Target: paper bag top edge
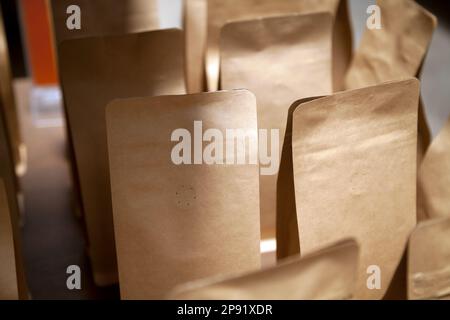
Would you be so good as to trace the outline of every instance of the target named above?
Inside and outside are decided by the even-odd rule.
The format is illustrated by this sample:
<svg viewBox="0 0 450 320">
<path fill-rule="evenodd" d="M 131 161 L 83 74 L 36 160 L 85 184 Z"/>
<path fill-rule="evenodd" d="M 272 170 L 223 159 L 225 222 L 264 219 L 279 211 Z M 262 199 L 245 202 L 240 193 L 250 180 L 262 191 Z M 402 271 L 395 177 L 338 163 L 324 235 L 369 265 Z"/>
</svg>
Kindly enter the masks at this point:
<svg viewBox="0 0 450 320">
<path fill-rule="evenodd" d="M 174 34 L 184 38 L 183 31 L 179 28 L 168 28 L 166 29 L 162 29 L 146 31 L 139 32 L 126 34 L 117 34 L 94 36 L 89 36 L 80 38 L 76 38 L 66 39 L 62 41 L 58 44 L 58 48 L 60 51 L 62 57 L 65 50 L 70 50 L 74 46 L 92 42 L 109 41 L 124 39 L 138 38 L 152 35 L 163 34 Z"/>
<path fill-rule="evenodd" d="M 403 80 L 395 80 L 384 82 L 380 84 L 370 86 L 361 88 L 344 91 L 339 92 L 332 95 L 319 98 L 306 102 L 298 104 L 296 110 L 295 108 L 294 114 L 300 113 L 306 108 L 307 108 L 311 105 L 318 103 L 320 104 L 327 101 L 331 99 L 333 100 L 339 97 L 344 97 L 356 93 L 366 91 L 372 89 L 384 87 L 388 88 L 397 85 L 411 86 L 413 91 L 417 92 L 417 96 L 419 96 L 421 81 L 414 77 Z M 303 100 L 299 100 L 300 102 Z"/>
<path fill-rule="evenodd" d="M 317 19 L 330 19 L 330 21 L 333 21 L 333 14 L 329 11 L 319 11 L 321 12 L 303 13 L 293 13 L 282 15 L 273 16 L 265 17 L 261 17 L 254 19 L 249 19 L 227 22 L 221 29 L 221 34 L 223 33 L 230 32 L 229 29 L 233 30 L 234 29 L 247 28 L 252 25 L 259 24 L 279 24 L 285 21 L 296 20 L 302 18 L 310 17 Z"/>
<path fill-rule="evenodd" d="M 302 257 L 291 257 L 283 260 L 275 266 L 255 272 L 249 272 L 240 274 L 233 277 L 216 277 L 192 282 L 181 285 L 172 290 L 168 297 L 170 299 L 177 299 L 177 296 L 203 289 L 211 286 L 220 285 L 226 286 L 227 283 L 235 282 L 256 276 L 261 276 L 265 275 L 270 276 L 272 273 L 280 271 L 287 267 L 299 265 L 300 266 L 306 263 L 311 262 L 325 258 L 329 255 L 334 254 L 342 256 L 345 261 L 350 262 L 353 269 L 352 274 L 356 274 L 356 270 L 359 258 L 360 250 L 357 241 L 353 239 L 345 239 L 333 244 L 320 248 L 316 251 Z M 348 291 L 352 290 L 354 285 L 350 282 L 349 285 Z M 353 293 L 348 292 L 348 296 Z M 350 297 L 342 297 L 346 299 Z"/>
<path fill-rule="evenodd" d="M 155 103 L 159 103 L 167 99 L 175 98 L 190 97 L 211 97 L 218 94 L 244 94 L 251 98 L 256 106 L 256 96 L 249 90 L 241 88 L 243 89 L 222 90 L 213 92 L 207 92 L 188 94 L 166 95 L 147 97 L 121 98 L 110 101 L 106 107 L 106 111 L 107 119 L 113 116 L 117 112 L 121 112 L 122 109 L 127 102 L 134 105 L 137 103 L 144 103 L 148 105 Z"/>
</svg>

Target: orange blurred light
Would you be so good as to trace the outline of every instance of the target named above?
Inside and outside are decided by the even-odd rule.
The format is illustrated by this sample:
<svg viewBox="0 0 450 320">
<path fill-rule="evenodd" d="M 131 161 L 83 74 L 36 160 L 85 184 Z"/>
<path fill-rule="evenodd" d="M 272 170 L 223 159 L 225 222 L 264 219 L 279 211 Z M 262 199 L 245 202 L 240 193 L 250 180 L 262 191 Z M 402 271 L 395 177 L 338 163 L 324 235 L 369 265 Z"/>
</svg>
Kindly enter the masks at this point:
<svg viewBox="0 0 450 320">
<path fill-rule="evenodd" d="M 55 54 L 53 44 L 53 38 L 51 28 L 49 10 L 46 0 L 21 0 L 21 6 L 23 21 L 23 27 L 25 32 L 26 44 L 33 80 L 36 85 L 52 85 L 58 83 Z"/>
</svg>

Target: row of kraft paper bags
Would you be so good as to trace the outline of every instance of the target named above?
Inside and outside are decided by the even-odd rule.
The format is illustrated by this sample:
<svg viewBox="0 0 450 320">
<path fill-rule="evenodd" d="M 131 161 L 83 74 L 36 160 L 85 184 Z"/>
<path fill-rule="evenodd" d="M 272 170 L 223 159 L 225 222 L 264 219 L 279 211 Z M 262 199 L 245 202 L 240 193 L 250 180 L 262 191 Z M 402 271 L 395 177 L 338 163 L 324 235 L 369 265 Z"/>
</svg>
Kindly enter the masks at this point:
<svg viewBox="0 0 450 320">
<path fill-rule="evenodd" d="M 128 33 L 156 29 L 155 4 L 150 1 L 122 1 L 113 6 L 103 1 L 69 1 L 79 4 L 85 18 L 81 31 L 66 31 L 66 1 L 52 1 L 55 35 L 59 45 L 58 53 L 67 117 L 75 153 L 95 281 L 102 286 L 117 281 L 116 244 L 122 298 L 163 298 L 174 287 L 182 283 L 212 276 L 221 278 L 252 271 L 256 272 L 230 280 L 213 280 L 212 290 L 220 289 L 216 298 L 240 297 L 259 298 L 265 292 L 273 292 L 270 298 L 366 298 L 399 297 L 405 288 L 404 251 L 407 240 L 416 223 L 416 145 L 419 151 L 419 163 L 428 146 L 429 136 L 422 108 L 417 112 L 419 90 L 417 81 L 408 78 L 418 76 L 436 23 L 435 18 L 412 1 L 378 1 L 384 21 L 383 29 L 365 32 L 360 48 L 352 57 L 351 30 L 345 1 L 286 0 L 282 1 L 185 1 L 185 33 L 175 30 Z M 174 166 L 170 160 L 172 130 L 191 127 L 200 119 L 207 128 L 280 129 L 281 163 L 279 176 L 259 176 L 258 165 L 229 166 Z M 440 297 L 432 287 L 447 261 L 438 251 L 425 267 L 412 262 L 409 271 L 421 285 L 410 297 Z M 305 260 L 296 259 L 260 273 L 260 207 L 262 238 L 273 238 L 276 228 L 279 259 L 301 253 Z M 446 184 L 441 172 L 441 184 L 419 183 L 421 194 L 428 197 L 418 208 L 426 207 L 437 194 L 445 211 Z M 246 88 L 255 93 L 257 102 L 246 90 L 118 101 L 108 108 L 108 140 L 105 108 L 110 101 L 120 98 L 182 94 L 202 91 L 206 84 L 209 90 Z M 434 171 L 444 167 L 442 147 L 449 139 L 438 139 L 428 152 L 420 177 L 428 177 L 425 163 L 431 163 Z M 378 265 L 382 272 L 382 290 L 369 290 L 366 285 L 367 266 Z M 352 241 L 317 253 L 311 253 L 329 244 L 348 238 L 357 239 L 360 251 Z M 409 261 L 423 253 L 412 254 L 425 246 L 427 254 L 433 254 L 424 241 L 414 242 L 419 249 L 410 250 Z M 427 208 L 421 218 L 437 216 Z M 359 89 L 330 96 L 341 89 Z M 208 280 L 192 286 L 196 288 L 212 283 Z M 444 251 L 445 240 L 435 240 Z M 449 223 L 439 222 L 439 227 L 428 226 L 443 229 Z M 332 259 L 330 253 L 344 258 Z"/>
</svg>

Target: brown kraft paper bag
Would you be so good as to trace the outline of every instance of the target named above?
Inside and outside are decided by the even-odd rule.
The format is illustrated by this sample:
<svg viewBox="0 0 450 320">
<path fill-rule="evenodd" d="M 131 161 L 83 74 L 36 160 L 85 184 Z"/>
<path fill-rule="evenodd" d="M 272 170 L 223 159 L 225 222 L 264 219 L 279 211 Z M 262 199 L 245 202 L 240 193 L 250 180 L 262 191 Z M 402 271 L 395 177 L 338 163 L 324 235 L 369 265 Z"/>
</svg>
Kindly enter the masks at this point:
<svg viewBox="0 0 450 320">
<path fill-rule="evenodd" d="M 303 97 L 332 94 L 332 66 L 331 61 L 332 29 L 332 16 L 328 12 L 306 15 L 295 15 L 232 23 L 225 26 L 222 33 L 221 48 L 221 81 L 224 89 L 247 88 L 257 96 L 259 130 L 264 130 L 270 141 L 270 146 L 260 145 L 261 166 L 260 189 L 262 235 L 265 239 L 275 237 L 276 199 L 276 188 L 278 172 L 278 160 L 281 153 L 286 125 L 288 110 L 292 102 Z M 277 160 L 268 163 L 267 156 Z"/>
<path fill-rule="evenodd" d="M 408 298 L 412 300 L 422 300 L 429 299 L 450 300 L 450 218 L 442 218 L 429 221 L 419 224 L 412 234 L 410 238 L 408 250 Z"/>
<path fill-rule="evenodd" d="M 128 35 L 97 37 L 64 41 L 61 47 L 61 73 L 63 90 L 79 173 L 90 252 L 95 282 L 99 285 L 107 285 L 117 281 L 116 255 L 115 251 L 108 164 L 106 134 L 105 107 L 112 99 L 145 96 L 153 96 L 165 94 L 181 94 L 185 92 L 182 49 L 183 45 L 182 32 L 178 30 L 163 30 Z"/>
<path fill-rule="evenodd" d="M 188 95 L 121 100 L 110 103 L 107 111 L 109 153 L 114 211 L 114 220 L 119 266 L 121 297 L 125 299 L 163 299 L 176 285 L 209 277 L 258 270 L 261 265 L 258 186 L 259 168 L 257 158 L 257 127 L 256 104 L 254 95 L 245 90 Z M 246 132 L 244 139 L 237 139 L 233 136 L 238 131 Z M 241 151 L 236 157 L 235 150 Z"/>
<path fill-rule="evenodd" d="M 183 285 L 174 290 L 169 298 L 179 300 L 337 300 L 350 299 L 354 293 L 359 251 L 356 241 L 347 240 L 310 254 L 302 258 L 290 258 L 276 266 L 259 272 L 249 273 L 230 279 L 215 279 L 203 280 Z"/>
<path fill-rule="evenodd" d="M 416 223 L 415 201 L 416 191 L 417 116 L 419 96 L 419 82 L 416 78 L 403 81 L 386 83 L 376 86 L 344 92 L 302 104 L 294 111 L 292 143 L 296 207 L 301 255 L 307 254 L 328 243 L 350 237 L 357 240 L 361 249 L 361 258 L 355 299 L 381 299 L 392 285 L 391 281 L 402 259 L 407 240 Z M 376 278 L 382 281 L 379 288 Z"/>
<path fill-rule="evenodd" d="M 219 89 L 219 46 L 221 29 L 226 23 L 293 14 L 302 14 L 324 12 L 330 12 L 334 18 L 334 57 L 333 61 L 334 75 L 334 86 L 336 90 L 343 88 L 343 78 L 350 62 L 352 51 L 352 34 L 347 4 L 347 0 L 220 0 L 185 0 L 185 25 L 187 44 L 186 53 L 187 65 L 191 67 L 187 75 L 189 92 L 197 92 L 207 88 L 210 92 Z M 207 84 L 205 84 L 205 75 L 206 74 Z"/>
<path fill-rule="evenodd" d="M 419 173 L 419 183 L 421 187 L 424 212 L 424 218 L 441 218 L 450 216 L 450 119 L 432 143 L 429 148 L 422 163 Z"/>
<path fill-rule="evenodd" d="M 360 46 L 357 50 L 351 64 L 346 77 L 346 89 L 355 89 L 378 84 L 388 81 L 399 80 L 411 77 L 419 77 L 422 65 L 426 56 L 437 22 L 436 17 L 412 0 L 377 0 L 377 4 L 380 8 L 382 25 L 381 29 L 366 29 L 363 35 Z M 419 112 L 418 165 L 420 163 L 430 143 L 430 132 L 427 122 L 424 108 L 421 101 Z"/>
</svg>

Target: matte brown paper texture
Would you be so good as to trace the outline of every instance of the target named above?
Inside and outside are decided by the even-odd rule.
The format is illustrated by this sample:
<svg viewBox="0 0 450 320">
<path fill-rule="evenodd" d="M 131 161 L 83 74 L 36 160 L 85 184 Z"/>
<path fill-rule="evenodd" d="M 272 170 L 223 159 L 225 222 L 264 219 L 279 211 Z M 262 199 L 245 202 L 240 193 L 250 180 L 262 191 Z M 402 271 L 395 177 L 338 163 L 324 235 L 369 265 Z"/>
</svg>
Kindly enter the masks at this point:
<svg viewBox="0 0 450 320">
<path fill-rule="evenodd" d="M 433 142 L 429 148 L 422 163 L 419 174 L 419 180 L 422 191 L 423 206 L 426 218 L 440 218 L 450 216 L 450 118 L 443 129 Z"/>
<path fill-rule="evenodd" d="M 277 259 L 281 259 L 300 254 L 297 216 L 295 198 L 295 189 L 293 171 L 292 135 L 293 114 L 297 107 L 304 103 L 311 101 L 318 98 L 312 97 L 297 101 L 289 108 L 288 117 L 281 156 L 279 173 L 277 182 L 276 197 L 276 226 L 277 252 Z"/>
<path fill-rule="evenodd" d="M 332 34 L 333 18 L 328 12 L 308 15 L 295 15 L 232 23 L 225 26 L 222 32 L 221 49 L 221 80 L 223 89 L 247 88 L 257 96 L 258 114 L 258 126 L 267 134 L 271 144 L 260 146 L 261 166 L 260 189 L 262 229 L 264 238 L 275 237 L 276 197 L 276 188 L 279 165 L 279 159 L 282 149 L 289 107 L 292 102 L 304 97 L 332 94 Z M 272 157 L 270 162 L 265 158 Z"/>
<path fill-rule="evenodd" d="M 221 29 L 226 23 L 293 14 L 302 14 L 324 12 L 328 12 L 333 15 L 335 24 L 334 31 L 334 55 L 335 85 L 338 90 L 343 86 L 343 78 L 350 62 L 352 50 L 352 38 L 347 5 L 347 1 L 340 0 L 217 0 L 185 0 L 185 21 L 186 39 L 192 40 L 187 43 L 186 55 L 188 64 L 191 68 L 188 73 L 188 86 L 191 93 L 205 88 L 204 80 L 206 72 L 207 87 L 210 92 L 219 89 L 220 67 L 219 69 L 220 59 L 219 46 Z"/>
<path fill-rule="evenodd" d="M 17 281 L 16 267 L 14 247 L 14 240 L 11 219 L 6 192 L 3 181 L 0 178 L 0 262 L 1 260 L 0 269 L 0 300 L 17 300 L 19 297 Z"/>
<path fill-rule="evenodd" d="M 444 218 L 425 222 L 421 224 L 415 229 L 410 238 L 408 254 L 408 298 L 413 300 L 426 299 L 435 299 L 450 300 L 450 218 Z"/>
<path fill-rule="evenodd" d="M 159 28 L 159 24 L 157 0 L 121 0 L 117 1 L 105 0 L 51 0 L 51 4 L 55 36 L 57 45 L 64 40 L 71 39 L 95 36 L 118 35 L 155 30 Z M 76 13 L 81 17 L 77 26 Z"/>
<path fill-rule="evenodd" d="M 173 292 L 170 298 L 181 300 L 339 300 L 351 298 L 354 292 L 358 265 L 358 245 L 353 241 L 345 241 L 301 258 L 294 258 L 287 260 L 272 268 L 257 272 L 246 274 L 230 279 L 215 279 L 199 281 L 181 286 Z"/>
<path fill-rule="evenodd" d="M 145 96 L 153 96 L 165 94 L 181 94 L 185 92 L 182 49 L 183 45 L 182 32 L 178 30 L 163 30 L 136 34 L 68 40 L 61 45 L 61 58 L 60 62 L 63 90 L 80 178 L 82 196 L 90 248 L 90 253 L 96 284 L 105 285 L 117 280 L 109 177 L 106 135 L 105 108 L 112 99 Z"/>
<path fill-rule="evenodd" d="M 122 100 L 114 101 L 107 110 L 111 180 L 114 210 L 114 219 L 119 267 L 121 294 L 122 299 L 162 299 L 177 285 L 207 277 L 259 270 L 261 264 L 260 245 L 259 202 L 257 151 L 258 145 L 256 107 L 255 97 L 246 90 L 189 95 Z M 246 132 L 244 140 L 234 138 L 238 132 Z"/>
<path fill-rule="evenodd" d="M 412 0 L 378 0 L 377 4 L 380 8 L 382 25 L 381 29 L 366 29 L 363 35 L 360 46 L 356 52 L 346 78 L 346 89 L 354 89 L 379 84 L 383 82 L 403 79 L 411 77 L 418 77 L 429 47 L 437 22 L 437 18 Z M 419 110 L 418 164 L 420 162 L 430 143 L 430 133 L 422 105 Z"/>
<path fill-rule="evenodd" d="M 292 141 L 296 207 L 301 255 L 307 254 L 331 242 L 350 237 L 357 240 L 361 249 L 361 258 L 355 299 L 381 299 L 387 291 L 402 257 L 409 236 L 416 223 L 416 176 L 417 128 L 419 92 L 419 80 L 412 79 L 407 81 L 394 82 L 352 91 L 348 91 L 302 104 L 294 111 Z M 374 281 L 379 274 L 381 282 L 380 286 Z"/>
</svg>

